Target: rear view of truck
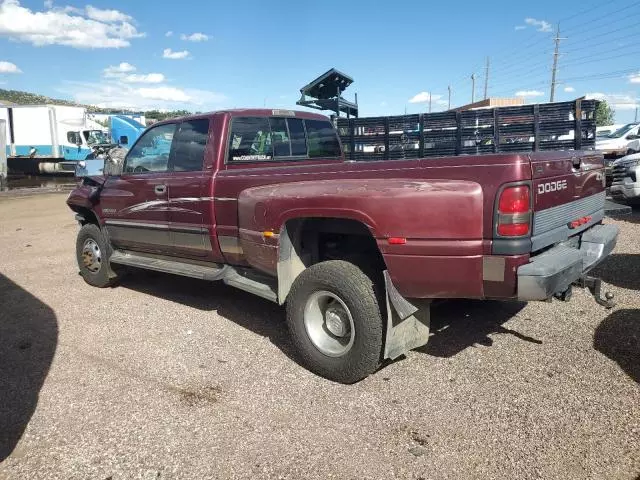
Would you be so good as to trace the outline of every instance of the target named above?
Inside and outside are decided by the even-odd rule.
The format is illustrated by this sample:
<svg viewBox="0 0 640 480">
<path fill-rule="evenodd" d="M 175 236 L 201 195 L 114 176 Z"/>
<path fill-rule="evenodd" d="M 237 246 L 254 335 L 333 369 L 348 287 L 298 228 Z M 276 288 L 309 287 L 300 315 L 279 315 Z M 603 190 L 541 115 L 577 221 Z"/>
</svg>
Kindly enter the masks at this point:
<svg viewBox="0 0 640 480">
<path fill-rule="evenodd" d="M 573 283 L 590 288 L 598 302 L 606 306 L 611 306 L 611 298 L 601 299 L 599 280 L 587 276 L 587 272 L 604 259 L 615 247 L 617 236 L 617 226 L 603 225 L 605 196 L 605 177 L 602 156 L 586 152 L 543 152 L 531 154 L 532 181 L 503 187 L 498 196 L 496 209 L 493 254 L 513 255 L 530 253 L 529 263 L 519 267 L 517 271 L 517 295 L 520 300 L 544 300 L 553 296 L 565 300 L 570 299 Z"/>
<path fill-rule="evenodd" d="M 589 287 L 601 304 L 612 305 L 609 301 L 600 298 L 600 282 L 585 274 L 610 253 L 615 245 L 617 232 L 614 226 L 603 226 L 606 181 L 602 155 L 595 151 L 595 117 L 596 101 L 579 99 L 569 102 L 386 117 L 338 119 L 337 124 L 347 159 L 353 161 L 396 160 L 450 156 L 458 156 L 461 164 L 477 163 L 471 160 L 473 155 L 508 153 L 520 154 L 528 160 L 530 170 L 512 183 L 493 185 L 480 180 L 485 198 L 494 203 L 484 213 L 494 218 L 485 225 L 485 239 L 491 242 L 491 256 L 484 259 L 485 297 L 504 297 L 505 289 L 493 291 L 487 288 L 491 281 L 513 283 L 513 295 L 522 300 L 543 300 L 553 297 L 569 299 L 573 282 Z M 517 270 L 517 277 L 510 282 L 509 269 Z"/>
</svg>

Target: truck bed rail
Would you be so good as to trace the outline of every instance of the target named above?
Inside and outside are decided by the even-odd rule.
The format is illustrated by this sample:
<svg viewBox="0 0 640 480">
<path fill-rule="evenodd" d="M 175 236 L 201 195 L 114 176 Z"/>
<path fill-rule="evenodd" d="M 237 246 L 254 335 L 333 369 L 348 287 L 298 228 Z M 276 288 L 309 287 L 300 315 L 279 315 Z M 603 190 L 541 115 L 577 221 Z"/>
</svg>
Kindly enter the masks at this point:
<svg viewBox="0 0 640 480">
<path fill-rule="evenodd" d="M 346 159 L 356 161 L 404 159 L 471 154 L 560 150 L 587 150 L 595 148 L 596 127 L 595 120 L 596 100 L 579 99 L 574 101 L 461 111 L 453 111 L 407 115 L 337 119 L 337 127 L 343 146 Z"/>
</svg>

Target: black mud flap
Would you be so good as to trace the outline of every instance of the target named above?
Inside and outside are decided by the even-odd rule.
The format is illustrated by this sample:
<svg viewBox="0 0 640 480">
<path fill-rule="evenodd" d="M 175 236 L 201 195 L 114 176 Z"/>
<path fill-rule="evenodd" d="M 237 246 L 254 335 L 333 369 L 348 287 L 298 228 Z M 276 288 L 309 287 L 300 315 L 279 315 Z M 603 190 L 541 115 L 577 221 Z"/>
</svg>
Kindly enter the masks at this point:
<svg viewBox="0 0 640 480">
<path fill-rule="evenodd" d="M 395 288 L 387 271 L 385 269 L 384 274 L 386 293 L 387 325 L 384 349 L 384 358 L 394 359 L 413 349 L 423 346 L 428 342 L 430 327 L 430 306 L 428 301 L 418 307 L 407 301 Z"/>
</svg>

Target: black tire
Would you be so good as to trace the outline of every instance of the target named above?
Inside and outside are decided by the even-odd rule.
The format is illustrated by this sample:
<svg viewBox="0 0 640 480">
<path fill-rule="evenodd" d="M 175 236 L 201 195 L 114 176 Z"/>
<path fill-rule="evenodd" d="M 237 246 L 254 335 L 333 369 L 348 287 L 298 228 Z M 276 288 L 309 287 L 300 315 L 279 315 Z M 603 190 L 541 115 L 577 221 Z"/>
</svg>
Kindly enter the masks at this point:
<svg viewBox="0 0 640 480">
<path fill-rule="evenodd" d="M 373 280 L 354 264 L 340 260 L 332 260 L 316 264 L 303 271 L 296 279 L 287 298 L 287 322 L 290 333 L 302 364 L 311 371 L 323 377 L 337 382 L 350 384 L 359 381 L 377 370 L 381 362 L 384 330 L 381 311 Z M 307 301 L 315 292 L 331 292 L 347 306 L 353 320 L 353 342 L 349 350 L 339 356 L 330 356 L 322 352 L 312 341 L 306 327 L 304 318 Z"/>
<path fill-rule="evenodd" d="M 93 286 L 103 288 L 113 285 L 119 276 L 109 267 L 109 260 L 112 250 L 98 226 L 94 224 L 86 224 L 80 230 L 77 236 L 76 247 L 76 257 L 81 276 L 89 284 Z M 95 269 L 90 268 L 85 261 L 85 247 L 89 241 L 93 241 L 99 249 L 100 255 L 99 267 Z"/>
</svg>

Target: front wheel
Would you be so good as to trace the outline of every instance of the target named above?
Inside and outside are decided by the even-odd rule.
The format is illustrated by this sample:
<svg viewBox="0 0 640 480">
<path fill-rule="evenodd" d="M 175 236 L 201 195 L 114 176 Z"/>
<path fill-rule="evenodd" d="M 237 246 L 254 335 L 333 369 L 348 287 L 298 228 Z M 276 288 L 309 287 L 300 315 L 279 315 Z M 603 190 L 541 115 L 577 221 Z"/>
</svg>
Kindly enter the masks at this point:
<svg viewBox="0 0 640 480">
<path fill-rule="evenodd" d="M 310 370 L 326 378 L 342 383 L 353 383 L 366 377 L 377 369 L 381 362 L 383 341 L 383 320 L 373 280 L 354 264 L 340 260 L 320 262 L 303 271 L 296 279 L 287 298 L 287 323 L 302 364 Z"/>
<path fill-rule="evenodd" d="M 98 287 L 107 287 L 113 284 L 118 277 L 109 265 L 109 259 L 111 250 L 104 236 L 99 227 L 94 224 L 86 224 L 80 230 L 77 237 L 76 246 L 76 256 L 81 275 L 88 284 Z"/>
</svg>

